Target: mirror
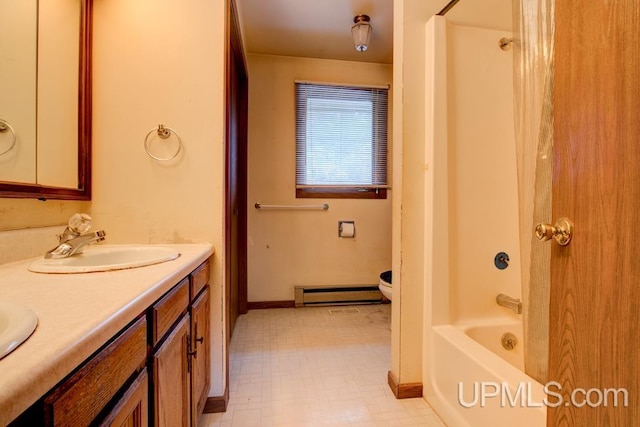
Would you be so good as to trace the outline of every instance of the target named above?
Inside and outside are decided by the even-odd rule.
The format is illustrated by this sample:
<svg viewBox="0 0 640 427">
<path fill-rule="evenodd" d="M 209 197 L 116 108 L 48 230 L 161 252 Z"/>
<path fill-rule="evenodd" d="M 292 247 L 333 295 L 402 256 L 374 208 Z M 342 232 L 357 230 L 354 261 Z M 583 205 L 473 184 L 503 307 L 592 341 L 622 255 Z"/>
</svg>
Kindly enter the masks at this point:
<svg viewBox="0 0 640 427">
<path fill-rule="evenodd" d="M 91 20 L 92 0 L 0 0 L 0 74 L 0 154 L 0 179 L 0 197 L 83 200 L 90 200 L 91 124 Z"/>
</svg>

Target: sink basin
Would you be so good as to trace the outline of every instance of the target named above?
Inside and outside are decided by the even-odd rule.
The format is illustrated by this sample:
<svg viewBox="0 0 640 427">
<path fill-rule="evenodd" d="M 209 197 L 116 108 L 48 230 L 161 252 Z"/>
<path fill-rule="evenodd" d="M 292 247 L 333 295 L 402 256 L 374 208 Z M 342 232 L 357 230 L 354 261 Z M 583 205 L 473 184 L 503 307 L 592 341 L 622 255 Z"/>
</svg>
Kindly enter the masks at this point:
<svg viewBox="0 0 640 427">
<path fill-rule="evenodd" d="M 0 360 L 12 351 L 28 338 L 32 334 L 36 327 L 37 323 L 37 317 L 33 311 L 25 307 L 18 304 L 10 304 L 6 302 L 0 302 Z"/>
<path fill-rule="evenodd" d="M 181 254 L 173 248 L 151 245 L 102 245 L 85 247 L 83 253 L 66 258 L 56 259 L 39 259 L 31 263 L 28 268 L 31 272 L 44 273 L 84 273 L 116 270 L 140 267 L 164 262 L 176 259 Z"/>
</svg>

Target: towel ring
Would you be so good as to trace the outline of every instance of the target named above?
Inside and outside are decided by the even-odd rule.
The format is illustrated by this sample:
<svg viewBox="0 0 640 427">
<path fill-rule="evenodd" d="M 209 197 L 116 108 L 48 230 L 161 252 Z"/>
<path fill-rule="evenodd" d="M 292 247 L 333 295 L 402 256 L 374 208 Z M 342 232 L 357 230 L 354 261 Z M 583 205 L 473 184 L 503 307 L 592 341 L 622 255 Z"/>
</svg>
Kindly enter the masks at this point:
<svg viewBox="0 0 640 427">
<path fill-rule="evenodd" d="M 152 158 L 158 161 L 168 161 L 174 159 L 178 155 L 181 150 L 182 146 L 182 142 L 180 137 L 177 132 L 172 129 L 159 123 L 158 128 L 151 129 L 147 134 L 144 141 L 144 145 L 146 153 Z M 177 148 L 174 153 L 166 157 L 160 157 L 155 155 L 151 153 L 150 148 L 150 137 L 155 133 L 161 139 L 165 140 L 174 135 L 177 140 Z"/>
<path fill-rule="evenodd" d="M 9 147 L 4 151 L 0 152 L 0 155 L 3 155 L 7 153 L 12 150 L 15 146 L 16 142 L 16 135 L 14 130 L 10 124 L 6 121 L 2 119 L 0 119 L 0 134 L 7 132 L 7 131 L 11 133 L 12 137 L 12 141 Z"/>
</svg>

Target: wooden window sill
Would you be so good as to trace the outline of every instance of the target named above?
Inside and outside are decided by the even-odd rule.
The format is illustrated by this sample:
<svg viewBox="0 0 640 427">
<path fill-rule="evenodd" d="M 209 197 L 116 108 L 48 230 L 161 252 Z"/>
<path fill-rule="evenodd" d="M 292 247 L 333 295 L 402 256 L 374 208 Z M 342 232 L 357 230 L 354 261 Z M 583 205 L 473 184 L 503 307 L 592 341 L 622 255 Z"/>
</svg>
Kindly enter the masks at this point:
<svg viewBox="0 0 640 427">
<path fill-rule="evenodd" d="M 296 189 L 296 198 L 312 198 L 335 199 L 387 199 L 387 188 L 375 189 L 352 187 L 320 188 L 302 188 Z"/>
</svg>

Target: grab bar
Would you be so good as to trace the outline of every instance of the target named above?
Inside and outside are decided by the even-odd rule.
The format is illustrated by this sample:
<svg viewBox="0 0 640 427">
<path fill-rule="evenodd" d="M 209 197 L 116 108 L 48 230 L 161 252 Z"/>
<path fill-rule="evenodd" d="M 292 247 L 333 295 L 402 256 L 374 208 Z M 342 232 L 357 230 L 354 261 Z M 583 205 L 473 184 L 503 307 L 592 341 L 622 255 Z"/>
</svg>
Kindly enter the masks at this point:
<svg viewBox="0 0 640 427">
<path fill-rule="evenodd" d="M 287 209 L 292 210 L 323 210 L 325 211 L 329 209 L 329 204 L 325 203 L 321 205 L 286 205 L 264 204 L 259 203 L 261 202 L 256 202 L 254 206 L 257 210 L 266 209 L 283 210 Z"/>
</svg>

